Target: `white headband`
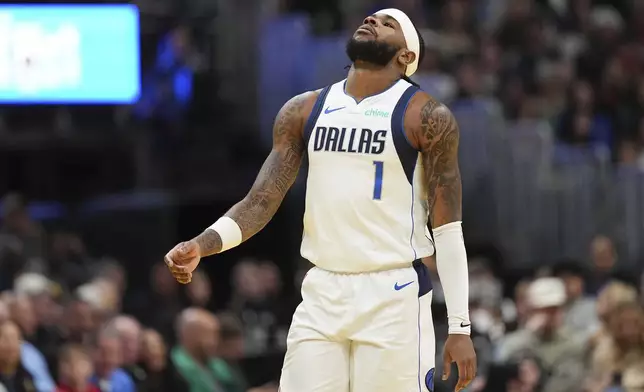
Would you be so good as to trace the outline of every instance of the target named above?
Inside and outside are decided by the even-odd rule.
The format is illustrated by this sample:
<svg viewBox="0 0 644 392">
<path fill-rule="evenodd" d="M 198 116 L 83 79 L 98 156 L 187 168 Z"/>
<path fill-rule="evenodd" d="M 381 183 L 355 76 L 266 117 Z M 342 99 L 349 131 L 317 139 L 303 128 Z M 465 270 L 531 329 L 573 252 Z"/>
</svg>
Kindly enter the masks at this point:
<svg viewBox="0 0 644 392">
<path fill-rule="evenodd" d="M 405 74 L 409 77 L 415 73 L 418 67 L 420 52 L 420 41 L 416 29 L 408 16 L 401 10 L 393 8 L 379 10 L 374 14 L 385 14 L 395 19 L 401 27 L 403 35 L 406 41 L 407 49 L 415 54 L 415 60 L 407 66 Z"/>
</svg>

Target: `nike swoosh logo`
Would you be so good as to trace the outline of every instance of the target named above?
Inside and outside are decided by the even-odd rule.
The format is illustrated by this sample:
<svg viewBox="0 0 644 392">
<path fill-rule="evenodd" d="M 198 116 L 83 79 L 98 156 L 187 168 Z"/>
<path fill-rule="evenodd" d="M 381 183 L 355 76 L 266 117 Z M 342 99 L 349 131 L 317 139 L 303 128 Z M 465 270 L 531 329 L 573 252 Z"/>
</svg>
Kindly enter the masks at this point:
<svg viewBox="0 0 644 392">
<path fill-rule="evenodd" d="M 471 326 L 471 323 L 465 324 L 463 323 L 465 322 L 461 322 L 460 327 L 462 328 L 466 328 Z"/>
<path fill-rule="evenodd" d="M 327 107 L 324 112 L 325 114 L 329 114 L 336 111 L 341 110 L 347 107 L 345 106 L 337 108 L 331 109 L 329 108 L 331 107 Z"/>
<path fill-rule="evenodd" d="M 406 287 L 412 284 L 415 281 L 411 281 L 404 284 L 400 285 L 396 282 L 395 286 L 394 284 L 394 289 L 397 291 L 401 290 Z"/>
</svg>

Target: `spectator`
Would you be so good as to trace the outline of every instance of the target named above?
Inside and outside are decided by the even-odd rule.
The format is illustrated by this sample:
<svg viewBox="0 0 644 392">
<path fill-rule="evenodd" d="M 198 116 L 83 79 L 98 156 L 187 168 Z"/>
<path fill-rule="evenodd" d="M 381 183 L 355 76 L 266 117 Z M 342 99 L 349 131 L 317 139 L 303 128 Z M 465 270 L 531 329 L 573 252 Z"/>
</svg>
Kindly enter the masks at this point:
<svg viewBox="0 0 644 392">
<path fill-rule="evenodd" d="M 611 239 L 606 236 L 600 235 L 593 238 L 590 248 L 591 260 L 593 268 L 588 287 L 590 293 L 595 294 L 612 278 L 615 271 L 615 267 L 617 262 L 617 253 Z"/>
<path fill-rule="evenodd" d="M 101 331 L 97 339 L 97 343 L 95 353 L 95 371 L 96 373 L 92 379 L 93 384 L 98 386 L 101 392 L 135 392 L 136 388 L 134 383 L 130 376 L 124 370 L 120 368 L 123 362 L 122 345 L 118 335 L 112 330 L 108 328 Z"/>
<path fill-rule="evenodd" d="M 624 283 L 617 281 L 611 281 L 601 290 L 598 296 L 596 307 L 597 315 L 601 323 L 599 329 L 590 342 L 590 349 L 594 348 L 604 340 L 610 338 L 610 330 L 609 325 L 610 319 L 610 315 L 613 309 L 617 308 L 624 304 L 637 302 L 637 291 L 632 287 Z"/>
<path fill-rule="evenodd" d="M 63 308 L 63 313 L 58 322 L 54 325 L 41 328 L 38 334 L 37 345 L 42 351 L 47 361 L 49 369 L 54 372 L 57 371 L 57 362 L 61 347 L 66 343 L 89 344 L 90 336 L 95 330 L 95 325 L 93 320 L 90 306 L 86 303 L 77 299 L 73 299 Z"/>
<path fill-rule="evenodd" d="M 92 277 L 92 268 L 94 263 L 88 254 L 84 243 L 80 236 L 74 233 L 65 231 L 60 231 L 53 234 L 52 237 L 49 255 L 49 274 L 50 278 L 59 284 L 65 292 L 72 292 L 82 284 L 88 282 Z"/>
<path fill-rule="evenodd" d="M 143 324 L 152 328 L 160 332 L 165 341 L 174 342 L 174 322 L 181 309 L 179 290 L 179 284 L 175 281 L 165 265 L 161 264 L 157 264 L 151 269 L 150 278 L 151 292 L 140 295 L 136 299 L 132 309 L 132 313 L 139 315 L 140 319 Z"/>
<path fill-rule="evenodd" d="M 596 332 L 599 327 L 599 321 L 597 317 L 595 301 L 591 298 L 585 296 L 585 284 L 583 268 L 576 262 L 571 260 L 563 260 L 554 267 L 554 275 L 562 279 L 566 288 L 566 296 L 567 300 L 563 323 L 564 327 L 581 334 L 588 336 Z"/>
<path fill-rule="evenodd" d="M 122 358 L 121 367 L 130 377 L 134 382 L 138 390 L 140 384 L 144 383 L 146 376 L 145 372 L 139 365 L 141 347 L 142 333 L 141 326 L 137 320 L 130 316 L 121 315 L 114 318 L 109 324 L 107 328 L 111 328 L 118 337 L 121 343 L 122 351 Z"/>
<path fill-rule="evenodd" d="M 13 295 L 8 301 L 8 305 L 12 320 L 14 320 L 21 330 L 22 336 L 27 340 L 34 339 L 37 331 L 38 323 L 32 303 L 29 297 L 23 295 L 17 296 Z"/>
<path fill-rule="evenodd" d="M 244 356 L 243 326 L 237 317 L 230 313 L 225 313 L 218 315 L 220 324 L 220 342 L 217 351 L 220 358 L 226 363 L 228 370 L 235 378 L 239 380 L 242 385 L 246 386 L 249 384 L 244 380 L 244 376 L 241 368 L 240 363 Z"/>
<path fill-rule="evenodd" d="M 607 386 L 622 387 L 626 392 L 643 390 L 644 386 L 644 331 L 644 314 L 640 306 L 636 303 L 627 303 L 619 306 L 611 312 L 609 327 L 610 337 L 597 346 L 593 354 L 591 392 L 602 392 Z"/>
<path fill-rule="evenodd" d="M 18 296 L 25 296 L 29 298 L 35 313 L 39 326 L 50 326 L 56 323 L 59 316 L 60 308 L 54 300 L 54 295 L 58 288 L 55 283 L 42 274 L 32 273 L 23 273 L 14 279 L 14 287 L 13 292 Z"/>
<path fill-rule="evenodd" d="M 5 321 L 0 326 L 0 384 L 6 391 L 15 392 L 32 392 L 37 391 L 33 377 L 29 372 L 21 363 L 21 350 L 20 345 L 21 335 L 18 327 L 13 321 Z"/>
<path fill-rule="evenodd" d="M 170 390 L 180 390 L 181 384 L 179 381 L 179 376 L 168 361 L 167 347 L 162 337 L 158 332 L 151 329 L 145 329 L 142 335 L 142 352 L 140 365 L 146 374 L 145 381 L 138 386 L 138 392 L 164 392 Z"/>
<path fill-rule="evenodd" d="M 513 360 L 520 360 L 527 357 L 534 357 L 541 365 L 545 374 L 543 392 L 560 392 L 574 390 L 583 379 L 584 371 L 584 343 L 575 335 L 575 331 L 568 331 L 563 326 L 564 306 L 566 302 L 566 291 L 564 283 L 559 278 L 539 278 L 530 285 L 528 292 L 528 299 L 530 306 L 530 314 L 525 326 L 503 338 L 498 347 L 498 360 L 502 362 Z"/>
<path fill-rule="evenodd" d="M 212 293 L 211 283 L 209 277 L 202 271 L 195 271 L 191 284 L 186 287 L 186 294 L 189 306 L 213 310 L 214 306 L 211 299 Z"/>
<path fill-rule="evenodd" d="M 25 296 L 15 296 L 9 299 L 9 307 L 11 318 L 19 327 L 21 331 L 21 336 L 26 336 L 21 343 L 21 353 L 20 358 L 23 366 L 30 374 L 38 392 L 52 392 L 55 388 L 55 384 L 51 376 L 46 359 L 42 352 L 31 343 L 36 339 L 37 323 L 32 304 L 29 298 Z M 30 337 L 31 342 L 27 337 Z"/>
<path fill-rule="evenodd" d="M 286 302 L 279 297 L 281 288 L 281 279 L 277 267 L 271 262 L 259 263 L 253 260 L 244 260 L 237 265 L 233 272 L 233 278 L 234 292 L 230 310 L 242 320 L 244 327 L 245 356 L 259 356 L 277 351 L 282 352 L 285 347 L 286 333 L 290 320 L 290 307 L 285 307 Z"/>
<path fill-rule="evenodd" d="M 57 392 L 100 392 L 97 386 L 91 384 L 91 377 L 94 372 L 91 357 L 83 345 L 72 344 L 68 344 L 61 349 L 59 361 L 59 368 L 58 372 L 60 381 Z"/>
<path fill-rule="evenodd" d="M 216 317 L 211 313 L 202 309 L 194 308 L 185 309 L 180 315 L 177 326 L 179 344 L 171 350 L 171 358 L 173 365 L 181 376 L 186 387 L 181 389 L 190 392 L 243 392 L 243 388 L 229 371 L 227 365 L 220 359 L 215 356 L 219 341 L 219 323 Z"/>
</svg>

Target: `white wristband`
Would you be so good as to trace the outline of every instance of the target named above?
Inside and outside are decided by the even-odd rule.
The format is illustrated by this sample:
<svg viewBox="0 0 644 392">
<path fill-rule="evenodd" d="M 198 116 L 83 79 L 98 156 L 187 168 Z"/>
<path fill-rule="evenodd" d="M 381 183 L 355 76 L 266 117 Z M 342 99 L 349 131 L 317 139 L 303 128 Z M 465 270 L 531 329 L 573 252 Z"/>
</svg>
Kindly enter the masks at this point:
<svg viewBox="0 0 644 392">
<path fill-rule="evenodd" d="M 436 264 L 443 290 L 448 313 L 448 333 L 469 335 L 471 331 L 471 323 L 469 317 L 469 282 L 467 256 L 462 233 L 461 221 L 446 224 L 434 229 L 434 235 L 436 250 Z"/>
<path fill-rule="evenodd" d="M 222 243 L 222 247 L 221 252 L 228 250 L 237 246 L 242 243 L 242 233 L 240 228 L 238 224 L 232 219 L 225 216 L 220 218 L 213 224 L 208 228 L 218 233 L 221 239 Z"/>
</svg>

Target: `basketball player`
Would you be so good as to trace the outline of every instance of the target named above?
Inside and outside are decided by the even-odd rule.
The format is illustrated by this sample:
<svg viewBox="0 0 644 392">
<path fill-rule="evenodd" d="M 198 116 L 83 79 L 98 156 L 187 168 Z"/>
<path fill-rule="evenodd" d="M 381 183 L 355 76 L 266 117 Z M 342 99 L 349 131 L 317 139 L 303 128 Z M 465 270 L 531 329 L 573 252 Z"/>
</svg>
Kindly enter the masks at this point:
<svg viewBox="0 0 644 392">
<path fill-rule="evenodd" d="M 443 380 L 448 377 L 451 361 L 457 364 L 459 376 L 456 392 L 465 388 L 476 375 L 476 358 L 470 336 L 467 262 L 461 226 L 461 181 L 457 156 L 459 130 L 450 110 L 407 80 L 416 70 L 423 53 L 422 40 L 408 16 L 398 9 L 384 9 L 366 18 L 347 44 L 347 53 L 353 63 L 346 79 L 318 91 L 304 93 L 289 100 L 277 115 L 273 132 L 273 147 L 248 195 L 195 239 L 176 245 L 165 258 L 177 281 L 188 284 L 201 258 L 235 247 L 261 230 L 275 214 L 291 184 L 295 181 L 302 159 L 307 156 L 309 164 L 301 255 L 315 264 L 302 283 L 303 300 L 294 315 L 287 342 L 288 346 L 280 383 L 281 392 L 425 392 L 433 390 L 435 343 L 430 309 L 432 292 L 427 269 L 420 260 L 436 252 L 439 275 L 444 289 L 448 312 L 449 334 L 444 350 Z"/>
</svg>

